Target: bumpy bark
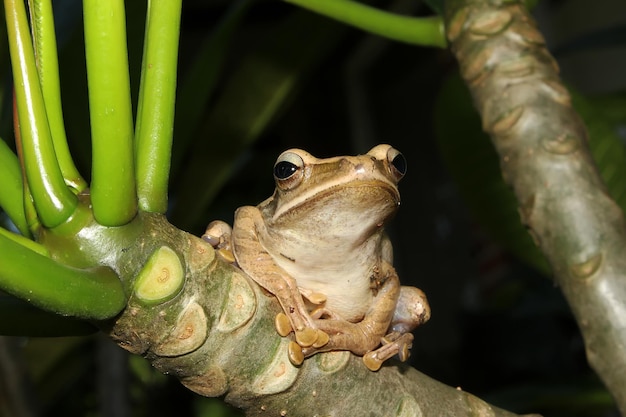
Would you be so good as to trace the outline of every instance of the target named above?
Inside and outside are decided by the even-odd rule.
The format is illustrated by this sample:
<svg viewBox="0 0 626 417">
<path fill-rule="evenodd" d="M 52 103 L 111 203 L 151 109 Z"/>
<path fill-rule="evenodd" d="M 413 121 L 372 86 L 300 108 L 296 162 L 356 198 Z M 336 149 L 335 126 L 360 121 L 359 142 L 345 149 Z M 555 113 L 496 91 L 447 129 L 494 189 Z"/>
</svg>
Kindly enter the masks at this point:
<svg viewBox="0 0 626 417">
<path fill-rule="evenodd" d="M 338 416 L 361 415 L 414 416 L 469 415 L 512 416 L 459 389 L 446 386 L 407 366 L 390 363 L 377 372 L 370 372 L 359 358 L 347 352 L 335 352 L 320 354 L 306 360 L 300 368 L 292 366 L 287 355 L 288 339 L 279 337 L 274 327 L 274 317 L 280 310 L 277 301 L 236 268 L 221 259 L 207 243 L 172 226 L 162 215 L 141 214 L 129 225 L 116 228 L 104 228 L 88 218 L 81 233 L 71 236 L 48 233 L 41 237 L 51 247 L 60 249 L 51 256 L 61 259 L 67 251 L 80 251 L 86 255 L 80 264 L 105 263 L 121 276 L 129 297 L 128 306 L 117 318 L 98 325 L 122 347 L 133 353 L 145 356 L 160 371 L 174 376 L 190 389 L 204 396 L 224 396 L 229 403 L 244 409 L 248 415 L 274 416 L 279 415 L 296 416 L 311 415 Z"/>
<path fill-rule="evenodd" d="M 589 361 L 614 396 L 622 413 L 626 415 L 626 308 L 626 255 L 623 213 L 608 195 L 587 149 L 587 132 L 571 105 L 570 95 L 559 79 L 557 63 L 546 49 L 544 39 L 521 2 L 498 0 L 449 0 L 446 5 L 447 34 L 460 65 L 462 75 L 470 89 L 486 130 L 491 136 L 500 158 L 504 178 L 513 187 L 518 199 L 521 218 L 550 262 L 557 282 L 562 289 L 574 313 L 584 337 Z"/>
</svg>

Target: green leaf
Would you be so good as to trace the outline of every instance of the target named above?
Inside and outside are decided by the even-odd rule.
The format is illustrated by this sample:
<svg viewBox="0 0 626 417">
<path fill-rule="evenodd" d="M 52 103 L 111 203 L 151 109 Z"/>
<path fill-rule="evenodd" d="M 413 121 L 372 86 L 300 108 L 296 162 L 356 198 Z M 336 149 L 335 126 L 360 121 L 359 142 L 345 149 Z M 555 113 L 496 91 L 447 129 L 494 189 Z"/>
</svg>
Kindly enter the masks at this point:
<svg viewBox="0 0 626 417">
<path fill-rule="evenodd" d="M 625 123 L 624 108 L 626 108 L 626 96 L 622 94 L 610 96 L 587 98 L 570 87 L 570 93 L 572 97 L 572 103 L 581 116 L 587 127 L 590 139 L 589 146 L 593 157 L 599 169 L 601 176 L 605 183 L 611 196 L 624 211 L 626 211 L 626 150 L 623 142 L 620 138 L 618 132 L 619 127 Z"/>
<path fill-rule="evenodd" d="M 433 10 L 438 14 L 438 15 L 443 16 L 444 4 L 444 0 L 425 0 L 424 2 Z"/>
<path fill-rule="evenodd" d="M 231 5 L 229 9 L 203 43 L 189 70 L 181 76 L 181 83 L 177 97 L 177 110 L 175 116 L 175 139 L 172 158 L 172 174 L 175 175 L 179 170 L 183 156 L 183 152 L 193 140 L 203 117 L 208 103 L 219 80 L 228 52 L 228 47 L 234 33 L 235 33 L 253 0 L 235 0 Z"/>
<path fill-rule="evenodd" d="M 41 310 L 26 302 L 10 296 L 0 296 L 0 334 L 8 336 L 50 337 L 69 336 L 79 336 L 91 334 L 97 331 L 97 328 L 87 322 L 80 320 L 62 316 Z"/>
<path fill-rule="evenodd" d="M 273 30 L 256 51 L 246 56 L 224 85 L 223 90 L 200 132 L 196 135 L 199 139 L 192 148 L 186 168 L 177 180 L 180 190 L 172 216 L 173 222 L 188 231 L 202 218 L 205 211 L 221 187 L 228 179 L 241 152 L 262 134 L 278 116 L 281 110 L 313 68 L 330 52 L 345 29 L 344 26 L 304 11 L 298 11 L 289 17 Z"/>
<path fill-rule="evenodd" d="M 449 171 L 459 188 L 460 193 L 478 222 L 487 229 L 492 236 L 522 260 L 543 272 L 548 274 L 549 268 L 545 259 L 536 246 L 520 220 L 517 210 L 517 201 L 512 191 L 504 182 L 502 178 L 497 155 L 487 134 L 482 131 L 481 122 L 473 106 L 468 90 L 459 76 L 456 74 L 445 81 L 435 106 L 435 126 L 440 151 Z"/>
<path fill-rule="evenodd" d="M 460 78 L 456 74 L 445 82 L 436 104 L 435 121 L 438 141 L 444 160 L 464 199 L 477 220 L 501 243 L 522 260 L 546 273 L 549 269 L 544 258 L 532 241 L 525 227 L 521 224 L 517 210 L 517 201 L 512 191 L 503 181 L 497 156 L 489 138 L 482 130 L 479 118 L 472 105 L 470 95 Z M 570 88 L 574 106 L 586 123 L 590 138 L 589 147 L 610 195 L 622 209 L 626 211 L 626 150 L 617 132 L 617 124 L 626 122 L 623 111 L 626 106 L 626 96 L 622 95 L 605 98 L 588 99 Z"/>
</svg>

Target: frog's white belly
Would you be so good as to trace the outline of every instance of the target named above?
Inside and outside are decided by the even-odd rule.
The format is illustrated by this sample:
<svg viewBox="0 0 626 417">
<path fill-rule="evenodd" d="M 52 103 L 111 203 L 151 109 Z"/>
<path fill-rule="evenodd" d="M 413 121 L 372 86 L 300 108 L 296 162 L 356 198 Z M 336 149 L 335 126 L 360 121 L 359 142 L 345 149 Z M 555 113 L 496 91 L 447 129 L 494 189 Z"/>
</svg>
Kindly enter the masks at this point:
<svg viewBox="0 0 626 417">
<path fill-rule="evenodd" d="M 353 254 L 327 253 L 322 256 L 314 253 L 304 253 L 296 258 L 289 259 L 281 256 L 275 257 L 276 263 L 295 279 L 301 289 L 326 295 L 327 299 L 325 307 L 332 312 L 349 321 L 356 322 L 361 320 L 371 305 L 374 295 L 369 283 L 376 261 L 370 256 L 366 257 L 358 252 Z"/>
</svg>

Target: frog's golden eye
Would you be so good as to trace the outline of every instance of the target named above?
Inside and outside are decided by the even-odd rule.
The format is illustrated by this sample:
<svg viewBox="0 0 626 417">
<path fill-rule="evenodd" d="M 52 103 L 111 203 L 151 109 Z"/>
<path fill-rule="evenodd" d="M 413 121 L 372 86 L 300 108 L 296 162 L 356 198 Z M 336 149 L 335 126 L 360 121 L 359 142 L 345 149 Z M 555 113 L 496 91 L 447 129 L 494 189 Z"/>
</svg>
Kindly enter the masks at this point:
<svg viewBox="0 0 626 417">
<path fill-rule="evenodd" d="M 274 166 L 274 177 L 278 186 L 284 190 L 288 190 L 296 186 L 301 182 L 303 175 L 304 162 L 301 156 L 294 152 L 287 151 L 280 155 Z"/>
<path fill-rule="evenodd" d="M 405 158 L 397 149 L 393 148 L 389 148 L 387 152 L 387 158 L 391 172 L 398 181 L 406 174 L 407 168 L 407 163 Z"/>
</svg>

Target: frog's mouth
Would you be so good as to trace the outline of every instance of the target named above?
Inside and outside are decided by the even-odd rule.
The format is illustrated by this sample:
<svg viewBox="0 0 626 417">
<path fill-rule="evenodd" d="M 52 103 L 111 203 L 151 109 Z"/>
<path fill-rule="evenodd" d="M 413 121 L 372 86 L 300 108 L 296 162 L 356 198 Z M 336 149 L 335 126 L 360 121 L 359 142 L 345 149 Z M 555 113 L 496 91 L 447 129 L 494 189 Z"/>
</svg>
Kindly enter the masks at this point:
<svg viewBox="0 0 626 417">
<path fill-rule="evenodd" d="M 303 218 L 316 219 L 322 223 L 337 224 L 353 223 L 353 219 L 359 219 L 359 225 L 371 227 L 372 225 L 381 226 L 394 214 L 400 204 L 400 194 L 395 186 L 387 182 L 376 179 L 368 179 L 341 183 L 314 190 L 302 196 L 296 203 L 292 200 L 278 207 L 274 215 L 274 220 L 277 220 L 284 215 L 296 213 Z"/>
</svg>

